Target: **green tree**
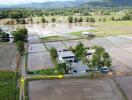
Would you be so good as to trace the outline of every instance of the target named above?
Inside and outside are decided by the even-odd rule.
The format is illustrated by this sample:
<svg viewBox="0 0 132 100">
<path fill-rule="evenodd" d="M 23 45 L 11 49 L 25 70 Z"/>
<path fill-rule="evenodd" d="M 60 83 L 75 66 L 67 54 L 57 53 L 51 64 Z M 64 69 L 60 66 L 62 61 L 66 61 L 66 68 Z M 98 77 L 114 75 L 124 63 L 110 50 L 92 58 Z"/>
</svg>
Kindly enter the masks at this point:
<svg viewBox="0 0 132 100">
<path fill-rule="evenodd" d="M 0 26 L 0 33 L 3 31 Z"/>
<path fill-rule="evenodd" d="M 92 66 L 90 67 L 97 68 L 99 66 L 100 60 L 99 56 L 97 54 L 93 54 L 92 59 L 91 63 L 92 61 Z"/>
<path fill-rule="evenodd" d="M 42 23 L 45 23 L 46 21 L 44 17 L 42 15 L 41 19 Z"/>
<path fill-rule="evenodd" d="M 106 22 L 106 18 L 103 18 L 103 22 Z"/>
<path fill-rule="evenodd" d="M 128 14 L 127 14 L 123 16 L 122 19 L 123 20 L 132 20 L 132 16 Z"/>
<path fill-rule="evenodd" d="M 68 22 L 71 23 L 73 23 L 73 17 L 71 16 L 68 17 Z"/>
<path fill-rule="evenodd" d="M 18 23 L 22 24 L 26 24 L 26 20 L 23 18 L 19 19 L 20 22 Z"/>
<path fill-rule="evenodd" d="M 22 28 L 17 28 L 17 30 L 12 33 L 13 37 L 15 42 L 20 41 L 26 42 L 27 40 L 28 30 L 24 27 Z"/>
<path fill-rule="evenodd" d="M 86 53 L 86 49 L 83 44 L 84 43 L 79 42 L 76 47 L 74 51 L 73 51 L 78 58 L 83 58 Z"/>
<path fill-rule="evenodd" d="M 29 19 L 31 23 L 32 25 L 33 23 L 33 18 L 31 16 L 30 19 Z"/>
<path fill-rule="evenodd" d="M 104 52 L 102 56 L 102 60 L 103 58 L 102 62 L 103 66 L 105 66 L 110 67 L 112 64 L 110 57 L 110 55 L 106 52 Z"/>
<path fill-rule="evenodd" d="M 114 21 L 115 21 L 115 17 L 112 17 L 111 20 Z"/>
<path fill-rule="evenodd" d="M 90 18 L 88 17 L 86 17 L 86 22 L 89 22 L 90 20 Z"/>
<path fill-rule="evenodd" d="M 75 23 L 79 22 L 78 21 L 78 18 L 76 16 L 74 19 Z"/>
<path fill-rule="evenodd" d="M 90 19 L 91 20 L 89 21 L 94 23 L 95 22 L 95 18 L 91 17 Z"/>
<path fill-rule="evenodd" d="M 92 60 L 92 64 L 93 66 L 98 68 L 98 69 L 105 66 L 110 67 L 111 65 L 111 60 L 110 55 L 106 52 L 104 48 L 99 46 L 94 46 L 95 52 L 93 55 Z"/>
<path fill-rule="evenodd" d="M 3 41 L 8 41 L 9 39 L 9 34 L 5 32 L 0 28 L 0 37 L 2 40 Z"/>
<path fill-rule="evenodd" d="M 57 68 L 57 69 L 59 73 L 60 74 L 64 74 L 68 72 L 68 70 L 69 70 L 67 65 L 65 64 L 67 63 L 60 63 Z"/>
<path fill-rule="evenodd" d="M 52 22 L 56 22 L 56 19 L 54 18 L 51 19 Z"/>
<path fill-rule="evenodd" d="M 80 17 L 78 21 L 79 22 L 83 22 L 83 17 Z"/>
<path fill-rule="evenodd" d="M 24 42 L 20 41 L 17 41 L 16 43 L 17 49 L 21 55 L 22 55 L 25 50 L 24 46 Z"/>
</svg>

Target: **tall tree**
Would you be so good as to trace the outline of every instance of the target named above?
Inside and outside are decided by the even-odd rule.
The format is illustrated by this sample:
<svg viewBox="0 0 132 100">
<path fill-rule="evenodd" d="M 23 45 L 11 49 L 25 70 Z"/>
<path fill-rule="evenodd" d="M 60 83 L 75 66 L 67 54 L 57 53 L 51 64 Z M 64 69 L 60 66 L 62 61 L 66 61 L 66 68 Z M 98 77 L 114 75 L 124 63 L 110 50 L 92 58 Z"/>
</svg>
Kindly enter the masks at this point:
<svg viewBox="0 0 132 100">
<path fill-rule="evenodd" d="M 21 55 L 22 55 L 25 50 L 24 46 L 24 42 L 20 41 L 17 41 L 16 43 L 17 49 Z"/>
<path fill-rule="evenodd" d="M 45 23 L 46 21 L 44 17 L 42 15 L 41 19 L 42 23 Z"/>
<path fill-rule="evenodd" d="M 71 16 L 68 17 L 68 22 L 71 23 L 73 23 L 73 17 Z"/>
<path fill-rule="evenodd" d="M 17 28 L 17 30 L 12 33 L 13 37 L 15 42 L 20 41 L 26 42 L 27 41 L 27 37 L 28 31 L 25 27 L 21 28 Z"/>
</svg>

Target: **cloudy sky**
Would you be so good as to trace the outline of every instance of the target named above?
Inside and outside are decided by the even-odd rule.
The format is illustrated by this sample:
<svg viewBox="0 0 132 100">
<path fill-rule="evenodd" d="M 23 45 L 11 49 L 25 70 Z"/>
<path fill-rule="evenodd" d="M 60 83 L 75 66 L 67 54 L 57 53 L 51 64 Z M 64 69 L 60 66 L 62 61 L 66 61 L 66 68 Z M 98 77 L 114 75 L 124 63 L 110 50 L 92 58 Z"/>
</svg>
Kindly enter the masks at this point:
<svg viewBox="0 0 132 100">
<path fill-rule="evenodd" d="M 75 1 L 73 0 L 0 0 L 0 5 L 3 4 L 8 4 L 6 5 L 15 4 L 21 4 L 35 2 L 45 2 L 52 1 L 50 2 L 57 1 Z"/>
</svg>

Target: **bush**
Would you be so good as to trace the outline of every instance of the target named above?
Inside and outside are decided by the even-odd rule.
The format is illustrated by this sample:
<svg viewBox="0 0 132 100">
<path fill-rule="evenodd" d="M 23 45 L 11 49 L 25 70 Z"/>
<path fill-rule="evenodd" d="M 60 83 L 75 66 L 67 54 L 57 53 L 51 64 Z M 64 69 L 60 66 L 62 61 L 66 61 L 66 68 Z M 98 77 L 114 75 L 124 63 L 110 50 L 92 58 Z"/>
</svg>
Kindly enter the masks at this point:
<svg viewBox="0 0 132 100">
<path fill-rule="evenodd" d="M 50 52 L 52 58 L 56 58 L 58 55 L 57 54 L 57 50 L 54 48 L 52 48 L 51 47 Z"/>
<path fill-rule="evenodd" d="M 55 69 L 47 69 L 43 70 L 39 70 L 34 72 L 37 74 L 42 74 L 51 75 L 55 75 L 56 73 L 55 74 Z"/>
</svg>

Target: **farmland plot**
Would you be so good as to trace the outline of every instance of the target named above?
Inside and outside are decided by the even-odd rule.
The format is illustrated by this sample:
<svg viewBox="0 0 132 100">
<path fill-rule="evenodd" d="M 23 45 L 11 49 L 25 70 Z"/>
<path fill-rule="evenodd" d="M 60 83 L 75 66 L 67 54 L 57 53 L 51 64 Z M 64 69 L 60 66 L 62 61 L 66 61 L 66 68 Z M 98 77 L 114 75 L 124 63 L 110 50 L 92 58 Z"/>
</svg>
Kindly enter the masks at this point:
<svg viewBox="0 0 132 100">
<path fill-rule="evenodd" d="M 132 44 L 132 41 L 126 39 L 116 36 L 107 36 L 106 39 L 108 39 L 110 41 L 114 44 L 118 46 L 118 45 L 131 44 Z"/>
<path fill-rule="evenodd" d="M 103 46 L 105 48 L 113 48 L 114 46 L 112 43 L 104 38 L 96 38 L 90 41 L 95 45 Z"/>
<path fill-rule="evenodd" d="M 51 57 L 49 52 L 42 52 L 38 53 L 29 53 L 28 58 L 28 66 L 29 70 L 33 71 L 34 70 L 40 70 L 44 69 L 53 68 L 53 63 L 52 65 Z"/>
<path fill-rule="evenodd" d="M 38 36 L 36 35 L 29 35 L 28 37 L 28 41 L 29 43 L 33 43 L 40 42 L 40 40 Z"/>
<path fill-rule="evenodd" d="M 0 70 L 15 70 L 16 65 L 15 64 L 16 49 L 16 48 L 15 44 L 11 43 L 0 43 Z"/>
<path fill-rule="evenodd" d="M 47 80 L 33 81 L 29 82 L 29 96 L 30 100 L 124 100 L 120 92 L 113 81 L 109 79 L 102 80 L 98 80 L 80 79 L 69 79 L 67 80 Z"/>
<path fill-rule="evenodd" d="M 111 56 L 112 57 L 116 59 L 121 62 L 127 66 L 132 69 L 132 65 L 131 67 L 132 63 L 132 54 L 124 51 L 119 48 L 110 48 L 112 49 L 107 49 L 107 53 L 108 51 Z"/>
<path fill-rule="evenodd" d="M 117 81 L 120 85 L 123 90 L 127 96 L 128 100 L 131 100 L 132 98 L 132 76 L 128 76 L 126 77 L 117 77 L 116 79 Z"/>
<path fill-rule="evenodd" d="M 44 45 L 45 44 L 40 43 L 42 44 L 29 44 L 28 52 L 31 53 L 39 52 L 43 52 L 47 51 Z"/>
<path fill-rule="evenodd" d="M 62 42 L 47 42 L 46 45 L 48 48 L 48 49 L 55 48 L 59 50 L 60 49 L 65 49 L 66 48 Z"/>
</svg>

